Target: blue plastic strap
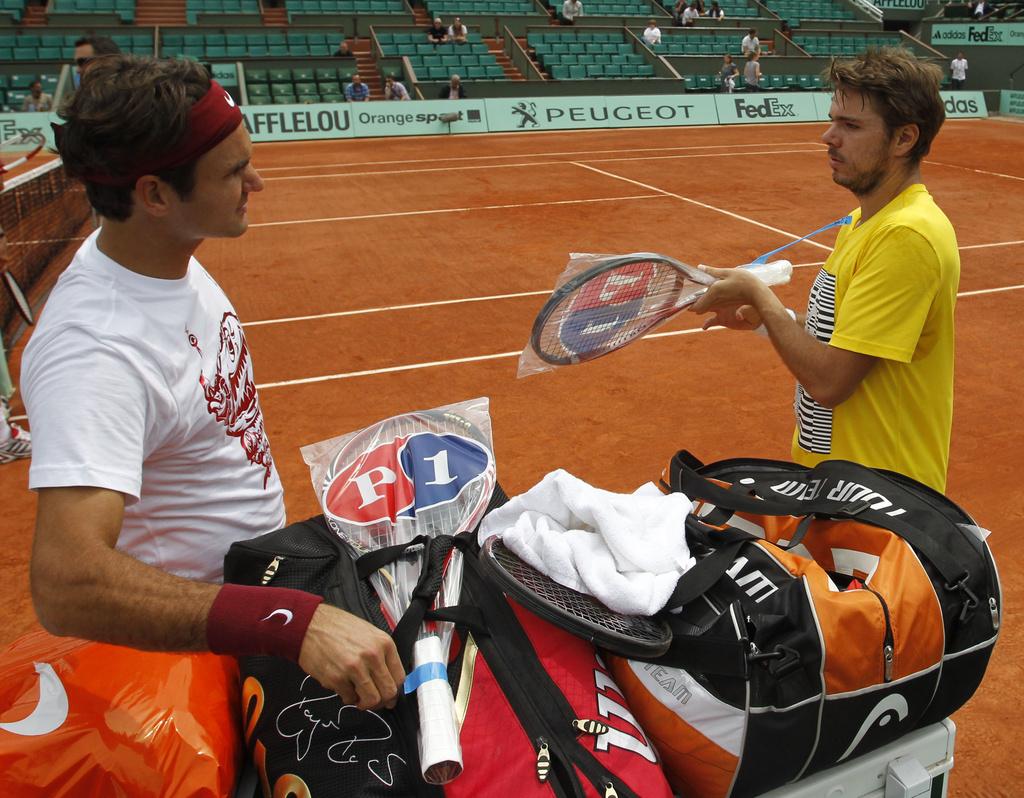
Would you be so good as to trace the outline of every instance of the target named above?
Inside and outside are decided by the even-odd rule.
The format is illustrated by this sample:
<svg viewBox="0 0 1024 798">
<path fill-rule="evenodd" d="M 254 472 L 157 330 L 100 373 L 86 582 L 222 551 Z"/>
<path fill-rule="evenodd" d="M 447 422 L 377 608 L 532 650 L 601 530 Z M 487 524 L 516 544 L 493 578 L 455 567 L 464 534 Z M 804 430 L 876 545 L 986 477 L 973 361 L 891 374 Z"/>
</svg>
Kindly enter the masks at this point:
<svg viewBox="0 0 1024 798">
<path fill-rule="evenodd" d="M 421 665 L 408 674 L 404 683 L 404 693 L 407 695 L 413 693 L 425 682 L 438 679 L 447 681 L 447 670 L 442 662 L 429 662 Z"/>
<path fill-rule="evenodd" d="M 847 215 L 804 236 L 760 256 L 751 263 L 756 264 L 766 264 L 769 257 L 797 244 L 805 240 L 813 237 L 832 228 L 852 223 L 852 216 Z"/>
</svg>

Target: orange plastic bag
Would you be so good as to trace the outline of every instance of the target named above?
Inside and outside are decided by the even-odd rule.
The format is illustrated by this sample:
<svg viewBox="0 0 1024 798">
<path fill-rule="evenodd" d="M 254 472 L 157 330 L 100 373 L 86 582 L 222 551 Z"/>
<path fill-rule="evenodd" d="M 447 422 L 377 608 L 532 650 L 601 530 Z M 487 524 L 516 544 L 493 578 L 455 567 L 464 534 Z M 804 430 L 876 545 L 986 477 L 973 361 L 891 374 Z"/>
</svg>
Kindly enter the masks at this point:
<svg viewBox="0 0 1024 798">
<path fill-rule="evenodd" d="M 22 637 L 0 655 L 0 795 L 24 798 L 219 798 L 232 795 L 240 764 L 243 746 L 240 724 L 238 670 L 235 659 L 207 654 L 164 654 L 53 636 L 40 630 Z"/>
</svg>

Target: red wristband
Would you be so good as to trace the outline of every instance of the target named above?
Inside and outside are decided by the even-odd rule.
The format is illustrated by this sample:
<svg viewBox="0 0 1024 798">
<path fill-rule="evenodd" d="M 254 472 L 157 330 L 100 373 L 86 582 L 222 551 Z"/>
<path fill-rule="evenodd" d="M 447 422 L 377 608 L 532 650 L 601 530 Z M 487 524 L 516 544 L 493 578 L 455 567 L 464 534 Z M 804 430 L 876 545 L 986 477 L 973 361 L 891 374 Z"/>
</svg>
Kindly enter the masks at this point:
<svg viewBox="0 0 1024 798">
<path fill-rule="evenodd" d="M 316 609 L 323 600 L 320 596 L 293 589 L 225 584 L 218 593 L 210 609 L 207 619 L 207 641 L 211 652 L 239 656 L 262 655 L 274 655 L 297 662 L 306 631 Z"/>
</svg>

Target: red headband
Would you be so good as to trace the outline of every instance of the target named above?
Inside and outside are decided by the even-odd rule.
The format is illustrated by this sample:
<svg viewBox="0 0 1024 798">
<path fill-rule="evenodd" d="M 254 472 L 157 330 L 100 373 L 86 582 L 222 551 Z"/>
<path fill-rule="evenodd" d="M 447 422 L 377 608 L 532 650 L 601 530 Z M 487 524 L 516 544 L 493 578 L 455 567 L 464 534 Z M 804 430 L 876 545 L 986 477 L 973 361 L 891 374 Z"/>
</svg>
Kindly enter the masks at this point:
<svg viewBox="0 0 1024 798">
<path fill-rule="evenodd" d="M 123 187 L 133 186 L 138 179 L 144 175 L 154 174 L 192 162 L 216 146 L 235 130 L 242 121 L 242 113 L 230 95 L 215 81 L 211 80 L 209 91 L 190 108 L 187 132 L 177 146 L 148 160 L 141 161 L 127 174 L 114 175 L 104 172 L 89 172 L 82 176 L 84 180 L 103 185 Z"/>
</svg>

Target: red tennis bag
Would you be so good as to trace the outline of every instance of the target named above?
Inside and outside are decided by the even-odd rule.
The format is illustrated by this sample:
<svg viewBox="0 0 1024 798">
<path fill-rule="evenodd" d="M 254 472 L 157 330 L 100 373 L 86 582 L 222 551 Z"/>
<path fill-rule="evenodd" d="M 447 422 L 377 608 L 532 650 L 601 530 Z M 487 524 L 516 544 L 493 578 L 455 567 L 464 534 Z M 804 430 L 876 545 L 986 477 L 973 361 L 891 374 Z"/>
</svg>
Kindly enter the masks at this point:
<svg viewBox="0 0 1024 798">
<path fill-rule="evenodd" d="M 360 711 L 323 688 L 292 663 L 272 657 L 252 657 L 242 660 L 244 713 L 247 738 L 266 798 L 282 795 L 298 798 L 386 796 L 427 796 L 457 798 L 538 798 L 549 796 L 587 796 L 593 798 L 669 798 L 672 794 L 653 748 L 633 718 L 616 683 L 592 644 L 553 626 L 509 601 L 483 578 L 467 537 L 459 536 L 466 549 L 461 605 L 441 611 L 458 626 L 448 673 L 460 717 L 464 771 L 444 788 L 426 784 L 420 775 L 416 739 L 418 724 L 416 701 L 403 697 L 394 710 Z M 386 628 L 377 597 L 351 548 L 318 517 L 258 538 L 233 544 L 225 562 L 225 581 L 247 584 L 269 584 L 318 592 L 330 602 Z M 405 646 L 395 631 L 400 654 Z M 418 599 L 429 607 L 433 596 Z"/>
<path fill-rule="evenodd" d="M 980 682 L 999 632 L 1002 601 L 998 577 L 985 536 L 968 514 L 944 496 L 904 476 L 843 461 L 826 461 L 812 468 L 769 460 L 735 459 L 704 466 L 684 451 L 673 458 L 666 487 L 684 493 L 699 504 L 687 523 L 687 538 L 700 561 L 681 578 L 665 615 L 674 633 L 672 648 L 656 662 L 612 659 L 609 663 L 636 716 L 658 748 L 673 787 L 683 795 L 716 798 L 754 796 L 874 750 L 918 728 L 942 720 L 968 700 Z"/>
<path fill-rule="evenodd" d="M 22 637 L 0 655 L 0 795 L 11 798 L 225 798 L 232 795 L 243 750 L 241 729 L 238 723 L 238 667 L 232 658 L 206 654 L 164 654 L 53 636 L 39 630 Z"/>
</svg>

